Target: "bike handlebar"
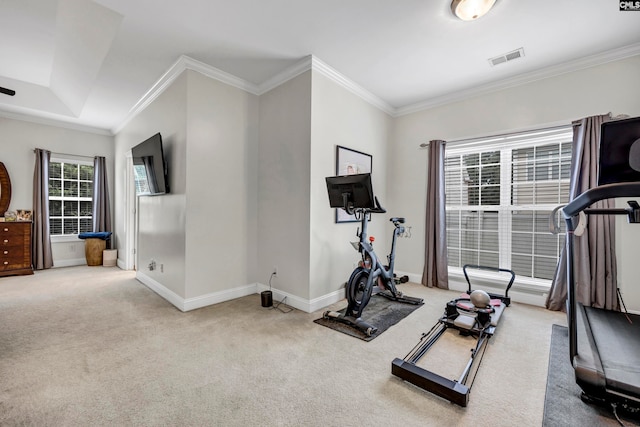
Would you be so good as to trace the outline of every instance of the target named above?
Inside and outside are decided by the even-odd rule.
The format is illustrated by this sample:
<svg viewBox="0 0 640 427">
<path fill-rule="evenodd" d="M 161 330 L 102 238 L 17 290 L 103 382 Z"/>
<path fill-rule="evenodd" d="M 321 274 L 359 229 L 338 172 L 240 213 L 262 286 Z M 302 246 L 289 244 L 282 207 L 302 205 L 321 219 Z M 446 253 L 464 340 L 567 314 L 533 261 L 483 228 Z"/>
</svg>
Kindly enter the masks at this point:
<svg viewBox="0 0 640 427">
<path fill-rule="evenodd" d="M 368 210 L 372 213 L 386 213 L 386 209 L 385 209 L 381 206 L 377 197 L 378 196 L 374 196 L 375 204 L 376 205 L 375 208 Z"/>
<path fill-rule="evenodd" d="M 377 198 L 377 196 L 374 196 L 375 207 L 371 208 L 348 208 L 344 209 L 351 215 L 354 215 L 356 212 L 364 214 L 373 213 L 386 213 L 386 209 L 381 206 Z"/>
</svg>

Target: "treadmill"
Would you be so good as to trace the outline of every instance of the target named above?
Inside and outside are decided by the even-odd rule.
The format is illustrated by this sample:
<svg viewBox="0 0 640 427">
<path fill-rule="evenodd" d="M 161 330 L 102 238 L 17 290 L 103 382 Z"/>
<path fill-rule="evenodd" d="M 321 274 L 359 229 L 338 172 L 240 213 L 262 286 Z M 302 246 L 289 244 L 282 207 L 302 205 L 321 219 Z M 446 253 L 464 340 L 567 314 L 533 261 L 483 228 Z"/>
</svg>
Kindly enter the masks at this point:
<svg viewBox="0 0 640 427">
<path fill-rule="evenodd" d="M 630 201 L 627 209 L 594 209 L 589 207 L 600 200 L 623 197 L 640 197 L 640 117 L 631 119 L 603 123 L 601 131 L 599 185 L 582 193 L 562 209 L 567 226 L 567 309 L 569 332 L 570 359 L 575 371 L 576 383 L 582 388 L 582 401 L 620 409 L 640 417 L 640 315 L 585 306 L 577 301 L 574 267 L 574 233 L 586 215 L 627 215 L 629 223 L 640 223 L 640 207 L 636 201 Z"/>
</svg>

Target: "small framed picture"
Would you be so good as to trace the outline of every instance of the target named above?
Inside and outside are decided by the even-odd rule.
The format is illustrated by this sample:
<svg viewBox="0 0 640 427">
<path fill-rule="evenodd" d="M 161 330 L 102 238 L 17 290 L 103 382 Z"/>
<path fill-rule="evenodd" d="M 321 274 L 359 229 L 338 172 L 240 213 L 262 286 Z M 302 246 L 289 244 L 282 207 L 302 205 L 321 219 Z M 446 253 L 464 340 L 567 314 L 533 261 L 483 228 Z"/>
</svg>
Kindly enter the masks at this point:
<svg viewBox="0 0 640 427">
<path fill-rule="evenodd" d="M 16 213 L 16 220 L 19 221 L 31 221 L 32 219 L 32 211 L 30 210 L 26 210 L 18 209 Z"/>
</svg>

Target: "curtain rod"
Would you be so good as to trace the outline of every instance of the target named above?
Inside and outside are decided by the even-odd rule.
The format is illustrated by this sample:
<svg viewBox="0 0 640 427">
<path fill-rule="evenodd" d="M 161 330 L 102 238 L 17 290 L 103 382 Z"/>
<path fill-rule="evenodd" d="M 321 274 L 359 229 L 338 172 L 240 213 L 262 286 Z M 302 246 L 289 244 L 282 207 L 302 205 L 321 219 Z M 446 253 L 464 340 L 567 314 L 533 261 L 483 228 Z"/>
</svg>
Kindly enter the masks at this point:
<svg viewBox="0 0 640 427">
<path fill-rule="evenodd" d="M 503 138 L 507 137 L 511 137 L 533 133 L 550 131 L 566 129 L 570 129 L 572 125 L 570 124 L 566 124 L 547 127 L 531 129 L 524 131 L 497 134 L 489 135 L 478 137 L 467 138 L 463 138 L 448 140 L 445 142 L 449 144 L 454 144 L 464 142 L 469 142 L 478 140 Z M 420 148 L 427 148 L 430 142 L 424 142 L 419 145 Z"/>
<path fill-rule="evenodd" d="M 100 157 L 98 156 L 90 156 L 74 154 L 67 153 L 55 152 L 49 150 L 41 149 L 41 150 L 45 151 L 49 151 L 51 155 L 57 156 L 60 157 L 75 158 L 88 160 L 92 160 L 96 157 Z M 38 148 L 35 148 L 34 151 L 35 152 Z"/>
</svg>

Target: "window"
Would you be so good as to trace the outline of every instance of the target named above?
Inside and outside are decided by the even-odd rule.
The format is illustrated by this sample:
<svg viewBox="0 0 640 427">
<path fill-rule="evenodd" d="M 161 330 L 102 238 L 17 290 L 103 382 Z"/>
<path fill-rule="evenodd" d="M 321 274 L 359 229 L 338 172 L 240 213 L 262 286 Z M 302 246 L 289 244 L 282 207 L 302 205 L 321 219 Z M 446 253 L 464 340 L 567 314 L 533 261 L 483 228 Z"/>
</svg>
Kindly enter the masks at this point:
<svg viewBox="0 0 640 427">
<path fill-rule="evenodd" d="M 136 194 L 150 194 L 150 188 L 145 164 L 133 164 L 134 175 L 135 189 Z"/>
<path fill-rule="evenodd" d="M 454 271 L 466 264 L 482 265 L 512 269 L 518 277 L 532 279 L 536 283 L 548 285 L 554 274 L 559 255 L 564 243 L 564 221 L 559 221 L 562 233 L 554 236 L 549 230 L 549 217 L 554 208 L 568 202 L 572 135 L 570 127 L 494 138 L 448 144 L 445 154 L 446 217 L 449 266 Z"/>
<path fill-rule="evenodd" d="M 92 231 L 92 207 L 93 185 L 93 162 L 52 158 L 49 167 L 49 220 L 51 236 L 69 236 Z"/>
</svg>

